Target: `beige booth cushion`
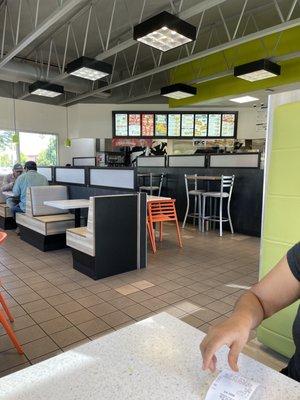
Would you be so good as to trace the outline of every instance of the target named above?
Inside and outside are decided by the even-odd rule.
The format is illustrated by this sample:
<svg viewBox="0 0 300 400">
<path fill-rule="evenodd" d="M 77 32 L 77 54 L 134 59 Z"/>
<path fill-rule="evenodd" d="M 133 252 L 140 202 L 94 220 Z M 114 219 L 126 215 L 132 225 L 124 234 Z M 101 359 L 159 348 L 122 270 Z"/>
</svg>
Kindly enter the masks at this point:
<svg viewBox="0 0 300 400">
<path fill-rule="evenodd" d="M 44 205 L 44 201 L 63 200 L 68 200 L 68 194 L 67 187 L 62 185 L 54 185 L 52 186 L 34 186 L 27 189 L 26 206 L 26 214 L 34 216 L 56 215 L 61 214 L 67 214 L 70 212 L 68 210 L 64 210 Z"/>
<path fill-rule="evenodd" d="M 24 213 L 16 213 L 16 222 L 21 225 L 39 233 L 45 236 L 58 234 L 65 233 L 67 229 L 74 227 L 74 215 L 69 213 L 68 214 L 50 215 L 37 217 L 33 217 Z"/>
<path fill-rule="evenodd" d="M 5 204 L 0 204 L 0 216 L 4 218 L 14 217 L 13 216 L 11 209 L 4 203 Z"/>
<path fill-rule="evenodd" d="M 94 197 L 91 197 L 89 206 L 88 215 L 88 222 L 87 227 L 83 227 L 68 229 L 66 233 L 66 242 L 68 246 L 78 250 L 91 256 L 95 256 L 95 238 L 94 231 L 95 233 L 94 225 L 95 221 L 94 220 Z"/>
</svg>

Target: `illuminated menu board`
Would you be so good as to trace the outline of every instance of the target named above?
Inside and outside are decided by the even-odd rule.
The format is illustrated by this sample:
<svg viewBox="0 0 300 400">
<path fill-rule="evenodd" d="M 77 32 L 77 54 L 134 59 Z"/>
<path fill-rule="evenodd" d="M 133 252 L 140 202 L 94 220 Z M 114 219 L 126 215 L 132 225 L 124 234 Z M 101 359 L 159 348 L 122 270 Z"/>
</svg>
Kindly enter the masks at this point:
<svg viewBox="0 0 300 400">
<path fill-rule="evenodd" d="M 222 117 L 222 136 L 227 137 L 231 137 L 234 135 L 235 127 L 235 114 L 223 114 Z"/>
<path fill-rule="evenodd" d="M 195 136 L 198 137 L 203 137 L 207 136 L 207 118 L 208 118 L 207 114 L 195 114 Z"/>
<path fill-rule="evenodd" d="M 237 134 L 237 130 L 238 112 L 221 111 L 219 112 L 206 111 L 190 112 L 186 111 L 182 112 L 165 112 L 122 111 L 118 112 L 113 112 L 113 137 L 146 137 L 150 138 L 154 136 L 158 138 L 213 138 L 235 138 Z"/>
<path fill-rule="evenodd" d="M 155 117 L 155 136 L 167 136 L 168 130 L 167 118 L 167 114 L 156 114 Z"/>
<path fill-rule="evenodd" d="M 128 118 L 127 114 L 116 114 L 115 123 L 115 128 L 116 136 L 127 136 L 127 128 Z"/>
<path fill-rule="evenodd" d="M 176 137 L 180 136 L 181 130 L 181 114 L 177 113 L 179 114 L 168 114 L 168 136 L 171 137 Z"/>
<path fill-rule="evenodd" d="M 128 132 L 129 136 L 140 136 L 141 132 L 141 123 L 140 114 L 129 114 Z"/>
<path fill-rule="evenodd" d="M 208 131 L 208 136 L 213 137 L 220 137 L 221 135 L 221 114 L 209 114 Z"/>
<path fill-rule="evenodd" d="M 190 114 L 190 113 L 188 114 L 182 114 L 182 120 L 181 135 L 185 137 L 193 136 L 194 130 L 194 114 Z"/>
<path fill-rule="evenodd" d="M 142 114 L 142 136 L 153 136 L 154 132 L 154 114 Z"/>
</svg>

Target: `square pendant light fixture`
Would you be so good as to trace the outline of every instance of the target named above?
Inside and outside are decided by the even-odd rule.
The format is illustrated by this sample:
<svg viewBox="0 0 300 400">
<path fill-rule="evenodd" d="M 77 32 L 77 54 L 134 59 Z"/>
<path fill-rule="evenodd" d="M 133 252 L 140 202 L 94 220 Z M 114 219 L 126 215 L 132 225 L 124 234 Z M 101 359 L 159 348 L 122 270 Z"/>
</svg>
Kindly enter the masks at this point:
<svg viewBox="0 0 300 400">
<path fill-rule="evenodd" d="M 58 96 L 64 93 L 64 89 L 63 86 L 58 85 L 49 83 L 50 82 L 42 81 L 37 81 L 30 85 L 29 86 L 29 91 L 31 94 L 40 96 L 53 98 Z"/>
<path fill-rule="evenodd" d="M 255 97 L 249 96 L 240 96 L 242 97 L 234 98 L 233 98 L 229 100 L 236 103 L 240 103 L 240 104 L 256 101 L 260 100 L 259 99 Z"/>
<path fill-rule="evenodd" d="M 67 64 L 66 69 L 67 73 L 75 76 L 93 81 L 95 81 L 112 73 L 112 67 L 111 65 L 101 61 L 83 56 Z"/>
<path fill-rule="evenodd" d="M 164 52 L 183 45 L 196 39 L 196 27 L 177 17 L 176 16 L 164 11 L 157 15 L 146 20 L 135 26 L 133 35 L 134 39 Z"/>
<path fill-rule="evenodd" d="M 234 67 L 234 76 L 252 82 L 270 78 L 272 77 L 279 76 L 281 72 L 281 66 L 267 59 L 263 59 L 255 61 L 249 63 Z"/>
<path fill-rule="evenodd" d="M 161 89 L 161 95 L 167 97 L 175 99 L 181 99 L 193 96 L 197 94 L 197 88 L 182 83 L 178 83 L 169 86 L 163 87 Z"/>
</svg>

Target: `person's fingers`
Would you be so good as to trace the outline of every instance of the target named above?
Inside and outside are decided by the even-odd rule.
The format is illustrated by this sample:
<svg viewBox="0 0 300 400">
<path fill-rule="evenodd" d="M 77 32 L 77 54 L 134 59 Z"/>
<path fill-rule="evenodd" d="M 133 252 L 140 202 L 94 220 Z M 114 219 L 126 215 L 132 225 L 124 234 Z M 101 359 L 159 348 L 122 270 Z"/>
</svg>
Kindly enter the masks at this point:
<svg viewBox="0 0 300 400">
<path fill-rule="evenodd" d="M 217 358 L 214 354 L 213 356 L 210 363 L 209 368 L 209 369 L 213 374 L 216 370 L 217 360 Z"/>
<path fill-rule="evenodd" d="M 242 345 L 237 342 L 234 342 L 230 348 L 230 350 L 228 356 L 228 362 L 232 370 L 236 372 L 239 370 L 237 362 L 238 362 L 238 358 L 240 353 L 242 349 Z"/>
<path fill-rule="evenodd" d="M 203 367 L 202 365 L 203 370 L 204 370 L 208 369 L 215 353 L 220 347 L 224 344 L 223 341 L 217 340 L 212 340 L 207 343 L 205 343 L 201 350 L 203 359 Z"/>
</svg>

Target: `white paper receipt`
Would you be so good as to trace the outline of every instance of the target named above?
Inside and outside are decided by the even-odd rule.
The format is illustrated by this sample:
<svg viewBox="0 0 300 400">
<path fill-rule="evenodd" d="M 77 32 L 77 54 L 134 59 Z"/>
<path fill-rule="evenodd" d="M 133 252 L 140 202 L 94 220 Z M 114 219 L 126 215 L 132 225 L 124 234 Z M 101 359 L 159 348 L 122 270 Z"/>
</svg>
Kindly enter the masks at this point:
<svg viewBox="0 0 300 400">
<path fill-rule="evenodd" d="M 248 400 L 252 395 L 256 389 L 260 385 L 244 377 L 241 374 L 226 370 L 219 374 L 210 387 L 204 400 Z"/>
</svg>

